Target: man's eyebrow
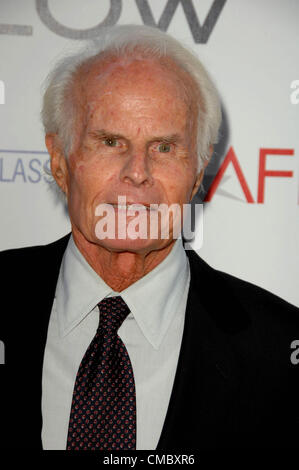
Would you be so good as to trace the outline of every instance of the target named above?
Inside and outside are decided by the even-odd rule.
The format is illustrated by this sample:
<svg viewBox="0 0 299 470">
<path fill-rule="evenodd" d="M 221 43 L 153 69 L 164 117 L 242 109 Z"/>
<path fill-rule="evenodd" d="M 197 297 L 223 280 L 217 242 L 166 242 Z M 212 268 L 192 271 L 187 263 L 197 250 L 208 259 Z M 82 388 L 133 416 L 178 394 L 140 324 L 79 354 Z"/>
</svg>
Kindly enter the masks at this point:
<svg viewBox="0 0 299 470">
<path fill-rule="evenodd" d="M 172 135 L 160 136 L 155 136 L 150 139 L 151 142 L 157 142 L 155 141 L 166 143 L 174 143 L 182 140 L 182 137 L 178 134 L 170 134 Z"/>
<path fill-rule="evenodd" d="M 125 138 L 120 134 L 116 134 L 112 132 L 108 131 L 104 129 L 99 129 L 101 130 L 97 130 L 89 132 L 88 131 L 88 135 L 89 135 L 96 138 L 109 138 L 107 137 L 114 138 Z"/>
</svg>

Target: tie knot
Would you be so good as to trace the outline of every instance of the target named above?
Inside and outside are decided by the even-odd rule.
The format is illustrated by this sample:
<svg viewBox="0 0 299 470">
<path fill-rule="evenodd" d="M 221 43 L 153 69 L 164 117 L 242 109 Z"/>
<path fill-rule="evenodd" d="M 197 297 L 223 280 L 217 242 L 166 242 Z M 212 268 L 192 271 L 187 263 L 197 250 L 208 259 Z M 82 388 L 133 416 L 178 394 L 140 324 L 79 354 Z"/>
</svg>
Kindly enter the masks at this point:
<svg viewBox="0 0 299 470">
<path fill-rule="evenodd" d="M 110 334 L 116 334 L 119 328 L 127 316 L 130 312 L 129 308 L 121 296 L 116 296 L 114 297 L 109 297 L 102 300 L 98 305 L 100 313 L 100 322 L 99 327 L 105 331 Z"/>
</svg>

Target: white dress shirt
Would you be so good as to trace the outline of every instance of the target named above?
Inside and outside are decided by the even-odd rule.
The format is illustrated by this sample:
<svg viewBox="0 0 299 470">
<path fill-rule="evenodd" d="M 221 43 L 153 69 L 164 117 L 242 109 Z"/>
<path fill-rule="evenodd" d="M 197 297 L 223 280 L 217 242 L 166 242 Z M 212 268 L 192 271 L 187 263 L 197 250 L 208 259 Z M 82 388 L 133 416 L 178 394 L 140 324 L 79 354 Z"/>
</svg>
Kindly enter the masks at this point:
<svg viewBox="0 0 299 470">
<path fill-rule="evenodd" d="M 91 267 L 77 248 L 71 236 L 61 264 L 55 296 L 49 323 L 43 366 L 42 389 L 42 414 L 43 418 L 42 441 L 44 449 L 66 449 L 67 434 L 73 390 L 77 372 L 81 361 L 96 332 L 99 321 L 99 311 L 97 304 L 107 296 L 121 295 L 131 312 L 118 330 L 118 334 L 126 346 L 133 368 L 136 392 L 136 448 L 152 450 L 157 446 L 164 422 L 170 398 L 180 350 L 190 279 L 189 263 L 181 239 L 177 240 L 168 256 L 149 273 L 120 293 L 113 291 Z"/>
</svg>

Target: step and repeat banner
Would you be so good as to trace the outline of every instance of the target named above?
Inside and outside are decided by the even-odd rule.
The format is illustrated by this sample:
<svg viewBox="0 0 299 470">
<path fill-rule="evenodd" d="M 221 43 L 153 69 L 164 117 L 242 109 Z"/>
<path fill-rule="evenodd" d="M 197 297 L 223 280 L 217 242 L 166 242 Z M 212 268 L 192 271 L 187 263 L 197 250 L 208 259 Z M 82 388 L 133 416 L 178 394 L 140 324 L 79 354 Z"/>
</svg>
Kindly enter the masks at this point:
<svg viewBox="0 0 299 470">
<path fill-rule="evenodd" d="M 55 62 L 69 51 L 75 51 L 82 42 L 96 37 L 103 25 L 124 24 L 147 24 L 168 32 L 193 49 L 211 74 L 221 96 L 223 116 L 220 139 L 206 173 L 202 190 L 197 196 L 197 201 L 204 201 L 203 245 L 198 252 L 212 266 L 259 285 L 299 306 L 299 188 L 298 169 L 299 137 L 299 0 L 35 0 L 0 0 L 0 216 L 1 220 L 0 249 L 48 243 L 66 234 L 70 229 L 66 209 L 56 195 L 43 168 L 49 164 L 40 117 L 42 94 L 42 83 Z"/>
</svg>

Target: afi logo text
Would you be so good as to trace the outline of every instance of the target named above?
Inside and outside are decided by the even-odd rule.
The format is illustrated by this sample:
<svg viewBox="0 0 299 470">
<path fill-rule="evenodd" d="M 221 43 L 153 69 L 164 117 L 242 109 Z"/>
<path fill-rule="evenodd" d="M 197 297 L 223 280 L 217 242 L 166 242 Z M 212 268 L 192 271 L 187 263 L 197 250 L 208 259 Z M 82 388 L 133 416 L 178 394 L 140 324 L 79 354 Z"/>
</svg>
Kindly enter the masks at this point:
<svg viewBox="0 0 299 470">
<path fill-rule="evenodd" d="M 294 155 L 294 149 L 288 149 L 266 148 L 261 148 L 259 152 L 258 188 L 256 202 L 254 198 L 247 182 L 236 154 L 232 146 L 230 147 L 205 197 L 205 202 L 211 201 L 230 163 L 233 167 L 237 178 L 238 179 L 247 203 L 264 203 L 265 197 L 265 184 L 266 178 L 272 177 L 289 178 L 293 177 L 293 171 L 277 170 L 268 170 L 266 166 L 267 157 L 276 156 L 285 156 L 289 157 Z"/>
</svg>

